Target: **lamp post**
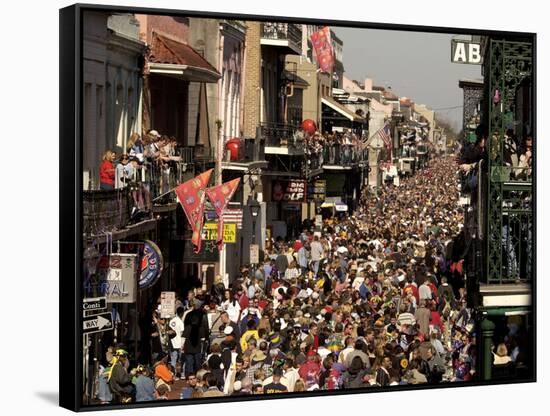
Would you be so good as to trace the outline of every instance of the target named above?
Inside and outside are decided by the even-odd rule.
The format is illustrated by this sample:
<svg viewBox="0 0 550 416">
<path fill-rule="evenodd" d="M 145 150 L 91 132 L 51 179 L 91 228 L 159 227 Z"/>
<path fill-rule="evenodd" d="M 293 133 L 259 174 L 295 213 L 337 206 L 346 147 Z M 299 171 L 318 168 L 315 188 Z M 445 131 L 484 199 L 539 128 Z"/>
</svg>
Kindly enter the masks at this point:
<svg viewBox="0 0 550 416">
<path fill-rule="evenodd" d="M 260 212 L 261 207 L 259 203 L 256 199 L 252 199 L 250 200 L 249 201 L 249 207 L 250 213 L 252 220 L 252 245 L 256 246 L 256 221 L 258 216 Z M 251 261 L 251 263 L 257 263 Z M 253 271 L 255 272 L 254 268 Z"/>
<path fill-rule="evenodd" d="M 101 254 L 94 245 L 90 245 L 84 250 L 83 257 L 83 261 L 85 268 L 87 281 L 84 286 L 85 291 L 83 297 L 87 297 L 88 293 L 86 291 L 93 290 L 92 296 L 97 296 L 98 285 L 95 280 L 98 266 L 101 258 Z M 90 348 L 89 335 L 85 334 L 83 337 L 83 369 L 84 375 L 83 380 L 84 398 L 85 402 L 89 404 L 91 399 L 94 395 L 93 386 L 94 385 L 93 380 L 95 376 L 95 371 L 96 357 L 94 357 L 94 373 L 90 375 Z M 97 355 L 97 337 L 95 337 L 94 353 Z"/>
</svg>

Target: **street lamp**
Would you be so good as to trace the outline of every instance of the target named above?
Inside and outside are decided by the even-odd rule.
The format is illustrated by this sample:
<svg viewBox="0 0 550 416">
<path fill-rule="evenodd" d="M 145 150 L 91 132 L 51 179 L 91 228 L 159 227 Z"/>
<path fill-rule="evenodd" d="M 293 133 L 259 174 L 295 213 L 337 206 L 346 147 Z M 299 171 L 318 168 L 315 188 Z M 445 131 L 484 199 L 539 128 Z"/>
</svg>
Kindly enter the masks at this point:
<svg viewBox="0 0 550 416">
<path fill-rule="evenodd" d="M 255 232 L 256 220 L 260 212 L 261 207 L 258 201 L 254 199 L 249 200 L 249 206 L 250 214 L 252 218 L 252 243 L 255 244 Z"/>
</svg>

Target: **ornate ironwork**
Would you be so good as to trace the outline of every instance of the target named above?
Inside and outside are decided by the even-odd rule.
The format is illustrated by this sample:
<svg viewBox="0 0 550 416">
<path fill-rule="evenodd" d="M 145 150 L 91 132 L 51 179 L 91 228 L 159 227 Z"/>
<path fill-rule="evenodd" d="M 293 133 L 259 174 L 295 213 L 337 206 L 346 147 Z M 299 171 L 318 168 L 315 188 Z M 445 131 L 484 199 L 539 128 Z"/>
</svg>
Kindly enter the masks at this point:
<svg viewBox="0 0 550 416">
<path fill-rule="evenodd" d="M 475 120 L 479 115 L 478 107 L 480 103 L 483 96 L 483 89 L 482 85 L 478 86 L 479 87 L 464 86 L 464 98 L 463 121 L 463 132 L 467 132 L 470 128 L 469 125 L 475 124 L 479 124 L 479 120 Z"/>
<path fill-rule="evenodd" d="M 531 188 L 530 177 L 512 174 L 513 169 L 505 164 L 503 143 L 506 129 L 517 124 L 514 120 L 516 111 L 516 97 L 518 88 L 532 73 L 532 43 L 490 39 L 489 57 L 489 98 L 489 131 L 487 143 L 488 156 L 487 251 L 487 283 L 502 283 L 530 279 L 532 275 L 532 238 L 533 226 Z"/>
</svg>

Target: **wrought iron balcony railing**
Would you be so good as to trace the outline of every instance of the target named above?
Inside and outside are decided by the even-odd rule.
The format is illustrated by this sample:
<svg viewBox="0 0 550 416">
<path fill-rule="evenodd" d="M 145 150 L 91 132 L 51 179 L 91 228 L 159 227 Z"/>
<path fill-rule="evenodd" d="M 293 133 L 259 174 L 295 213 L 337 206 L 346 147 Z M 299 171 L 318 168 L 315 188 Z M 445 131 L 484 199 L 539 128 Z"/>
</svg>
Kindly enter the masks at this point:
<svg viewBox="0 0 550 416">
<path fill-rule="evenodd" d="M 328 145 L 323 148 L 323 163 L 326 165 L 349 166 L 355 165 L 359 163 L 368 161 L 367 149 L 361 149 L 353 145 L 345 145 L 336 143 L 334 144 Z"/>
<path fill-rule="evenodd" d="M 289 47 L 301 55 L 302 45 L 302 29 L 301 25 L 295 24 L 267 22 L 269 23 L 262 23 L 261 28 L 261 38 L 274 41 L 287 41 Z"/>
<path fill-rule="evenodd" d="M 265 140 L 265 146 L 270 147 L 284 147 L 292 149 L 304 151 L 304 144 L 302 138 L 297 134 L 298 128 L 297 126 L 273 123 L 262 123 L 258 131 L 258 136 Z"/>
</svg>

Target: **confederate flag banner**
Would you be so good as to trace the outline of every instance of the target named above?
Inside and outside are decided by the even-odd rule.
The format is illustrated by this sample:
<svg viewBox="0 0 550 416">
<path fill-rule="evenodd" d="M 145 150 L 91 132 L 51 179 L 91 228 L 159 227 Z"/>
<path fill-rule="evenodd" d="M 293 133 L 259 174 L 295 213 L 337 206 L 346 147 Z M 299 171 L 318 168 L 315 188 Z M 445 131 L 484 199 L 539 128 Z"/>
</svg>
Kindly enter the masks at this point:
<svg viewBox="0 0 550 416">
<path fill-rule="evenodd" d="M 332 72 L 333 64 L 334 64 L 333 49 L 331 39 L 330 28 L 326 26 L 311 35 L 311 39 L 321 71 L 329 73 Z"/>
<path fill-rule="evenodd" d="M 237 189 L 240 182 L 240 178 L 237 178 L 228 182 L 206 189 L 206 194 L 213 205 L 218 216 L 218 222 L 217 245 L 219 250 L 221 250 L 223 246 L 223 213 L 228 203 Z"/>
<path fill-rule="evenodd" d="M 201 236 L 204 220 L 205 198 L 205 190 L 208 184 L 213 168 L 178 186 L 175 190 L 179 201 L 185 213 L 193 232 L 191 241 L 195 247 L 195 253 L 200 252 L 201 246 Z"/>
</svg>

